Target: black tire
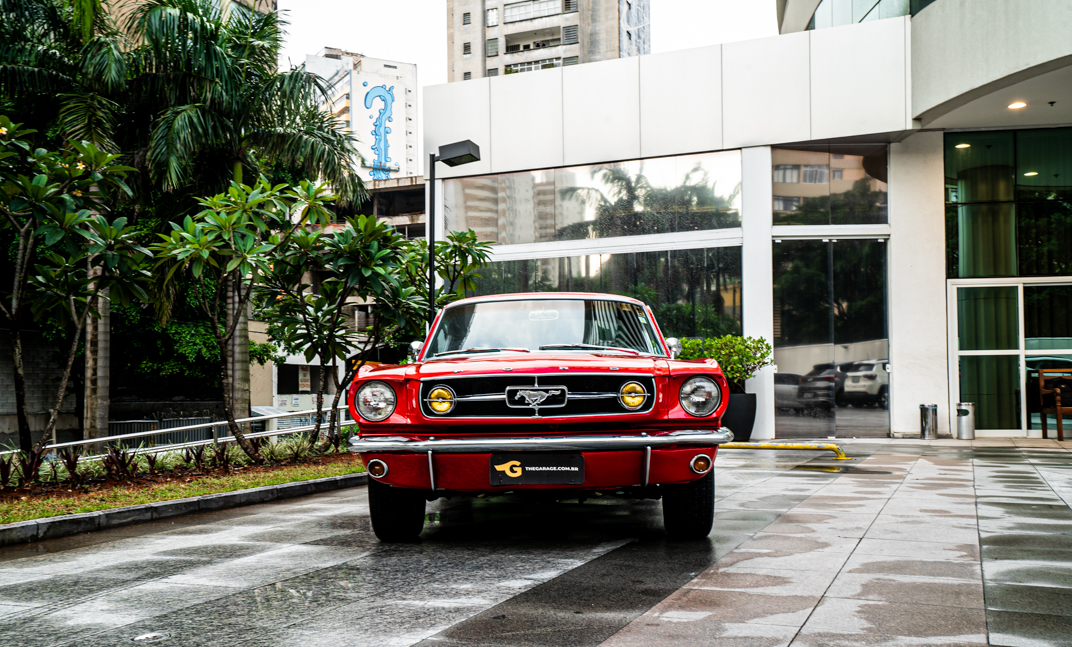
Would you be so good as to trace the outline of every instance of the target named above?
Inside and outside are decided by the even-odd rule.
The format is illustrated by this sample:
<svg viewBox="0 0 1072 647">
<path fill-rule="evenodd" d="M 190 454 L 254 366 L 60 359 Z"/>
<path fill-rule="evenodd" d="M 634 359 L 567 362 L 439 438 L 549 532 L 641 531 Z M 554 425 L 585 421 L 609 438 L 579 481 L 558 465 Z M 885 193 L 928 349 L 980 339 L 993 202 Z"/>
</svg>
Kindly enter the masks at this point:
<svg viewBox="0 0 1072 647">
<path fill-rule="evenodd" d="M 709 535 L 713 526 L 715 506 L 715 486 L 714 469 L 696 481 L 687 484 L 663 486 L 662 504 L 664 516 L 664 527 L 670 537 L 676 539 L 702 539 Z"/>
<path fill-rule="evenodd" d="M 392 543 L 411 542 L 416 541 L 423 529 L 425 514 L 425 500 L 424 492 L 420 490 L 392 487 L 369 478 L 368 491 L 370 515 L 374 533 L 383 542 Z"/>
<path fill-rule="evenodd" d="M 880 408 L 884 410 L 888 410 L 889 406 L 888 393 L 888 386 L 882 386 L 880 391 L 878 403 Z"/>
</svg>

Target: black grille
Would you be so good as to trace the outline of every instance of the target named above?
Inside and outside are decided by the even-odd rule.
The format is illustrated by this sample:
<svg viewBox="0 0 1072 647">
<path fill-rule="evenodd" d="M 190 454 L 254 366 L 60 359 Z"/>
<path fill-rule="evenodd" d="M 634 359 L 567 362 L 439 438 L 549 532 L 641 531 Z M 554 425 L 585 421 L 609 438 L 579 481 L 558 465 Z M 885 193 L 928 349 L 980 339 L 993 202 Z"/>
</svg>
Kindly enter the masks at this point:
<svg viewBox="0 0 1072 647">
<path fill-rule="evenodd" d="M 538 415 L 542 417 L 643 413 L 653 409 L 655 397 L 654 379 L 650 376 L 639 376 L 624 374 L 593 375 L 583 374 L 543 374 L 538 376 L 528 375 L 498 375 L 424 381 L 421 386 L 421 407 L 425 417 L 436 418 L 495 417 L 510 418 L 530 418 L 537 415 L 537 409 L 526 406 L 508 406 L 505 399 L 464 401 L 465 396 L 503 396 L 508 386 L 544 389 L 563 387 L 568 391 L 566 406 L 539 408 Z M 610 393 L 617 394 L 622 385 L 632 381 L 639 382 L 650 395 L 640 409 L 629 411 L 614 397 L 595 399 L 583 399 L 575 396 L 596 393 Z M 426 400 L 430 391 L 438 386 L 446 386 L 453 390 L 457 399 L 454 407 L 448 414 L 442 415 L 432 412 Z"/>
</svg>

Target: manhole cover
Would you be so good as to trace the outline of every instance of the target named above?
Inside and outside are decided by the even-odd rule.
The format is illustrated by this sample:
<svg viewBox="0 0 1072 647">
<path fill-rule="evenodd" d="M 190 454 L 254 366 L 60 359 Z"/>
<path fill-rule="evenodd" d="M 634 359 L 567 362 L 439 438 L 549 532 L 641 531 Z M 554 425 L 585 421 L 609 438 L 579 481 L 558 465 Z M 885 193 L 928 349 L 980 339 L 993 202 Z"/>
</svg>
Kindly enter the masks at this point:
<svg viewBox="0 0 1072 647">
<path fill-rule="evenodd" d="M 156 642 L 166 640 L 170 635 L 166 633 L 159 633 L 155 632 L 153 633 L 149 633 L 137 636 L 132 639 L 133 641 L 144 642 Z"/>
</svg>

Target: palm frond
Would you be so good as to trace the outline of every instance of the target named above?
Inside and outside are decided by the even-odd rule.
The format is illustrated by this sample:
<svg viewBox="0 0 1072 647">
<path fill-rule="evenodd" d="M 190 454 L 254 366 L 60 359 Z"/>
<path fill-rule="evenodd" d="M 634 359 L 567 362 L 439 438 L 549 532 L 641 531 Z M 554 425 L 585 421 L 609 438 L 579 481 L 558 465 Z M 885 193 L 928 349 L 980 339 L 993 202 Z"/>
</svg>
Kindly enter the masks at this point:
<svg viewBox="0 0 1072 647">
<path fill-rule="evenodd" d="M 188 181 L 192 172 L 191 163 L 201 149 L 231 135 L 231 126 L 228 121 L 201 104 L 191 104 L 166 110 L 154 124 L 147 153 L 147 164 L 153 177 L 166 190 L 174 190 Z"/>
<path fill-rule="evenodd" d="M 115 129 L 117 104 L 102 96 L 92 93 L 78 93 L 59 96 L 61 106 L 59 113 L 59 127 L 65 139 L 77 141 L 88 141 L 109 152 L 117 152 L 118 148 L 112 138 Z"/>
</svg>

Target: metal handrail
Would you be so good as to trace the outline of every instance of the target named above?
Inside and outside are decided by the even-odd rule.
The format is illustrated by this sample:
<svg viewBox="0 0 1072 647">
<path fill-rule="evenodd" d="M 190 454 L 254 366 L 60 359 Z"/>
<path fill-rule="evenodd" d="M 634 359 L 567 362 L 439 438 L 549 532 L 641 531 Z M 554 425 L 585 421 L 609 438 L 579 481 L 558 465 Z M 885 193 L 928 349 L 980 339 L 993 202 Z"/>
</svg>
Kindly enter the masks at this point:
<svg viewBox="0 0 1072 647">
<path fill-rule="evenodd" d="M 133 454 L 141 454 L 158 453 L 181 450 L 191 447 L 214 444 L 221 441 L 214 439 L 195 441 L 151 447 L 140 447 L 131 449 Z M 275 430 L 245 434 L 246 439 L 278 436 L 315 430 L 315 425 L 308 425 L 302 427 L 290 428 L 282 430 Z M 80 460 L 86 461 L 102 459 L 105 455 L 100 453 L 99 455 L 82 456 Z M 350 419 L 338 423 L 339 427 L 356 424 L 355 420 Z M 221 442 L 233 442 L 230 440 L 225 440 Z"/>
<path fill-rule="evenodd" d="M 224 420 L 185 426 L 139 432 L 59 443 L 47 445 L 42 449 L 51 450 L 72 446 L 101 443 L 134 438 L 138 438 L 168 433 L 182 432 L 227 425 L 228 421 Z M 316 409 L 237 419 L 236 423 L 254 422 L 313 414 L 317 413 Z M 0 451 L 0 455 L 16 453 L 22 450 Z M 254 434 L 245 434 L 246 437 L 256 437 L 266 432 L 258 432 Z M 347 406 L 343 405 L 334 410 L 348 410 Z M 279 430 L 285 433 L 293 433 L 293 429 Z M 320 411 L 330 413 L 332 408 L 327 408 Z M 179 445 L 167 445 L 172 448 Z M 309 429 L 315 428 L 313 424 Z M 353 420 L 349 424 L 355 424 Z M 340 426 L 344 423 L 340 422 Z"/>
</svg>

